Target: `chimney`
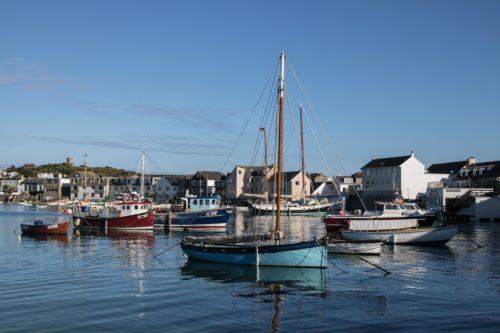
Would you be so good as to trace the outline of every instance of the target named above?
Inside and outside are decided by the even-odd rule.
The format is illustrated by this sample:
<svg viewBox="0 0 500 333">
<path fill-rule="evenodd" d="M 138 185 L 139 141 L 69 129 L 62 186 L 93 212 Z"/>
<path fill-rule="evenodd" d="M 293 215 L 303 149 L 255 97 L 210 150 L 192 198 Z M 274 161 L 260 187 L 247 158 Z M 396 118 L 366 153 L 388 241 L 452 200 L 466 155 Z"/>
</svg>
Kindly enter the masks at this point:
<svg viewBox="0 0 500 333">
<path fill-rule="evenodd" d="M 467 161 L 467 166 L 469 166 L 473 164 L 476 164 L 477 163 L 475 158 L 472 156 L 468 158 Z"/>
<path fill-rule="evenodd" d="M 414 155 L 415 155 L 413 150 L 411 150 L 411 156 L 414 157 Z"/>
</svg>

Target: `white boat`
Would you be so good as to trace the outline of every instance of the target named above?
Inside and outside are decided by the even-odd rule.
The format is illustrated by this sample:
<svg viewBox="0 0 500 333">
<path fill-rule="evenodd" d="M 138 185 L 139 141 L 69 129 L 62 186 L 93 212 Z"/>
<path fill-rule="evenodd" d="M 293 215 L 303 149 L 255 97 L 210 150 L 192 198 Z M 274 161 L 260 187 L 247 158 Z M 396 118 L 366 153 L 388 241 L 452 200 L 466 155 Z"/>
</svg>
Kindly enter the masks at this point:
<svg viewBox="0 0 500 333">
<path fill-rule="evenodd" d="M 457 232 L 457 226 L 448 226 L 446 227 L 440 227 L 420 228 L 399 230 L 387 231 L 368 231 L 346 230 L 341 230 L 342 237 L 349 241 L 361 242 L 380 241 L 389 244 L 444 244 L 453 238 Z"/>
<path fill-rule="evenodd" d="M 437 216 L 437 212 L 425 211 L 420 209 L 417 204 L 411 203 L 385 202 L 376 202 L 376 210 L 366 211 L 362 214 L 352 215 L 328 215 L 323 219 L 328 232 L 332 232 L 349 227 L 349 230 L 388 230 L 401 229 L 415 227 L 427 227 L 433 224 Z"/>
<path fill-rule="evenodd" d="M 304 203 L 294 202 L 289 202 L 282 205 L 280 210 L 282 215 L 283 214 L 287 215 L 292 214 L 296 214 L 315 213 L 320 212 L 331 211 L 332 207 L 335 204 L 325 199 L 320 202 L 313 200 Z M 276 214 L 276 205 L 271 203 L 251 203 L 250 210 L 253 214 L 258 215 Z"/>
<path fill-rule="evenodd" d="M 375 255 L 380 255 L 382 250 L 383 242 L 352 242 L 340 240 L 330 240 L 328 244 L 328 252 L 336 254 L 352 254 Z"/>
</svg>

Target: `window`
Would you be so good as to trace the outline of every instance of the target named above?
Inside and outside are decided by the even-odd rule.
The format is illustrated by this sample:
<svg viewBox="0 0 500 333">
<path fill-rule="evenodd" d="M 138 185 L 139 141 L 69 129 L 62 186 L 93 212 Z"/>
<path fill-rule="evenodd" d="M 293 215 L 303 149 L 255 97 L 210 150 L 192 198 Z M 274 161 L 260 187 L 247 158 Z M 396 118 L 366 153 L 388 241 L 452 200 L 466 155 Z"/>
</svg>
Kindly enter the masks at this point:
<svg viewBox="0 0 500 333">
<path fill-rule="evenodd" d="M 238 170 L 238 174 L 241 174 L 241 170 Z"/>
<path fill-rule="evenodd" d="M 195 201 L 194 199 L 192 203 L 195 205 L 197 205 L 197 201 L 195 198 Z"/>
<path fill-rule="evenodd" d="M 137 210 L 138 209 L 138 205 L 135 205 L 134 208 L 135 209 Z"/>
<path fill-rule="evenodd" d="M 295 185 L 299 185 L 299 181 L 297 181 L 296 180 Z"/>
<path fill-rule="evenodd" d="M 216 200 L 214 199 L 212 199 L 212 205 L 215 205 L 216 204 Z"/>
<path fill-rule="evenodd" d="M 130 210 L 130 206 L 128 204 L 126 207 L 127 210 Z"/>
<path fill-rule="evenodd" d="M 205 200 L 205 205 L 209 205 L 210 204 L 210 200 L 208 199 Z"/>
</svg>

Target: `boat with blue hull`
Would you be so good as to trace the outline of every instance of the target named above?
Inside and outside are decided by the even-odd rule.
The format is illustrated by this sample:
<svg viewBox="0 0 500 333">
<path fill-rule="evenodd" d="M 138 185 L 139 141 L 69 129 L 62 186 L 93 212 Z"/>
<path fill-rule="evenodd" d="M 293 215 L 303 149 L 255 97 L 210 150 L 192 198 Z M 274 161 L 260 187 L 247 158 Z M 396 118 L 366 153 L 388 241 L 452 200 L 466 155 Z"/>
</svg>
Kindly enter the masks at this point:
<svg viewBox="0 0 500 333">
<path fill-rule="evenodd" d="M 328 251 L 325 242 L 317 240 L 289 243 L 284 241 L 278 242 L 270 239 L 261 241 L 249 242 L 243 242 L 246 240 L 233 237 L 185 237 L 181 245 L 183 251 L 191 258 L 203 261 L 242 265 L 265 266 L 299 267 L 306 268 L 326 268 Z"/>
<path fill-rule="evenodd" d="M 172 213 L 171 228 L 174 229 L 224 229 L 233 214 L 232 215 L 232 210 L 226 207 L 221 207 L 221 197 L 189 197 L 182 199 L 186 208 L 185 211 Z"/>
<path fill-rule="evenodd" d="M 282 183 L 283 179 L 283 156 L 284 108 L 285 89 L 284 80 L 285 55 L 282 51 L 280 58 L 280 72 L 278 90 L 277 137 L 278 139 L 276 153 L 277 158 L 276 181 L 276 209 L 275 224 L 272 233 L 260 235 L 224 236 L 216 237 L 184 237 L 181 242 L 181 249 L 191 258 L 206 261 L 220 263 L 240 265 L 267 266 L 314 268 L 327 268 L 327 250 L 325 241 L 313 240 L 293 242 L 283 236 L 281 229 L 282 192 L 284 187 Z"/>
</svg>

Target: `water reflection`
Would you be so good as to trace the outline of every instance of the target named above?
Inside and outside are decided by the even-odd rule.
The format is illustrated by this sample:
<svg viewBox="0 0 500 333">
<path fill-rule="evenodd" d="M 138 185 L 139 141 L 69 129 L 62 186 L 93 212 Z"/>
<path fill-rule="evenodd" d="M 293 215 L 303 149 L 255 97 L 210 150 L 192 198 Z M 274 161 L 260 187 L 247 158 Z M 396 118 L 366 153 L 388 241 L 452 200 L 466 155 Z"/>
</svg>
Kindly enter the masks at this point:
<svg viewBox="0 0 500 333">
<path fill-rule="evenodd" d="M 293 240 L 303 240 L 315 238 L 315 236 L 320 237 L 324 236 L 325 230 L 322 220 L 322 215 L 293 215 L 282 217 L 281 231 L 288 237 Z M 254 216 L 246 212 L 239 212 L 236 216 L 233 223 L 227 226 L 228 232 L 232 234 L 259 233 L 263 233 L 271 231 L 275 222 L 275 216 L 271 215 Z"/>
<path fill-rule="evenodd" d="M 211 282 L 222 283 L 235 283 L 237 288 L 232 290 L 232 297 L 242 299 L 252 299 L 257 302 L 262 303 L 271 303 L 273 307 L 273 311 L 270 325 L 273 332 L 279 332 L 282 313 L 282 307 L 287 295 L 309 296 L 327 298 L 327 281 L 326 270 L 310 268 L 272 267 L 265 266 L 261 267 L 222 264 L 205 262 L 189 259 L 180 269 L 182 277 L 186 279 L 201 278 Z"/>
<path fill-rule="evenodd" d="M 276 283 L 283 285 L 287 290 L 287 292 L 297 292 L 311 294 L 322 294 L 327 292 L 327 280 L 326 271 L 321 269 L 307 268 L 279 267 L 273 267 L 265 266 L 259 267 L 240 265 L 233 265 L 205 262 L 189 259 L 181 269 L 181 273 L 184 278 L 202 278 L 211 281 L 222 283 L 247 282 L 252 282 L 261 287 L 271 286 Z"/>
<path fill-rule="evenodd" d="M 21 234 L 20 237 L 21 237 L 21 241 L 27 241 L 44 242 L 60 244 L 65 245 L 69 245 L 72 239 L 72 236 L 64 235 L 60 235 L 38 234 Z"/>
</svg>

